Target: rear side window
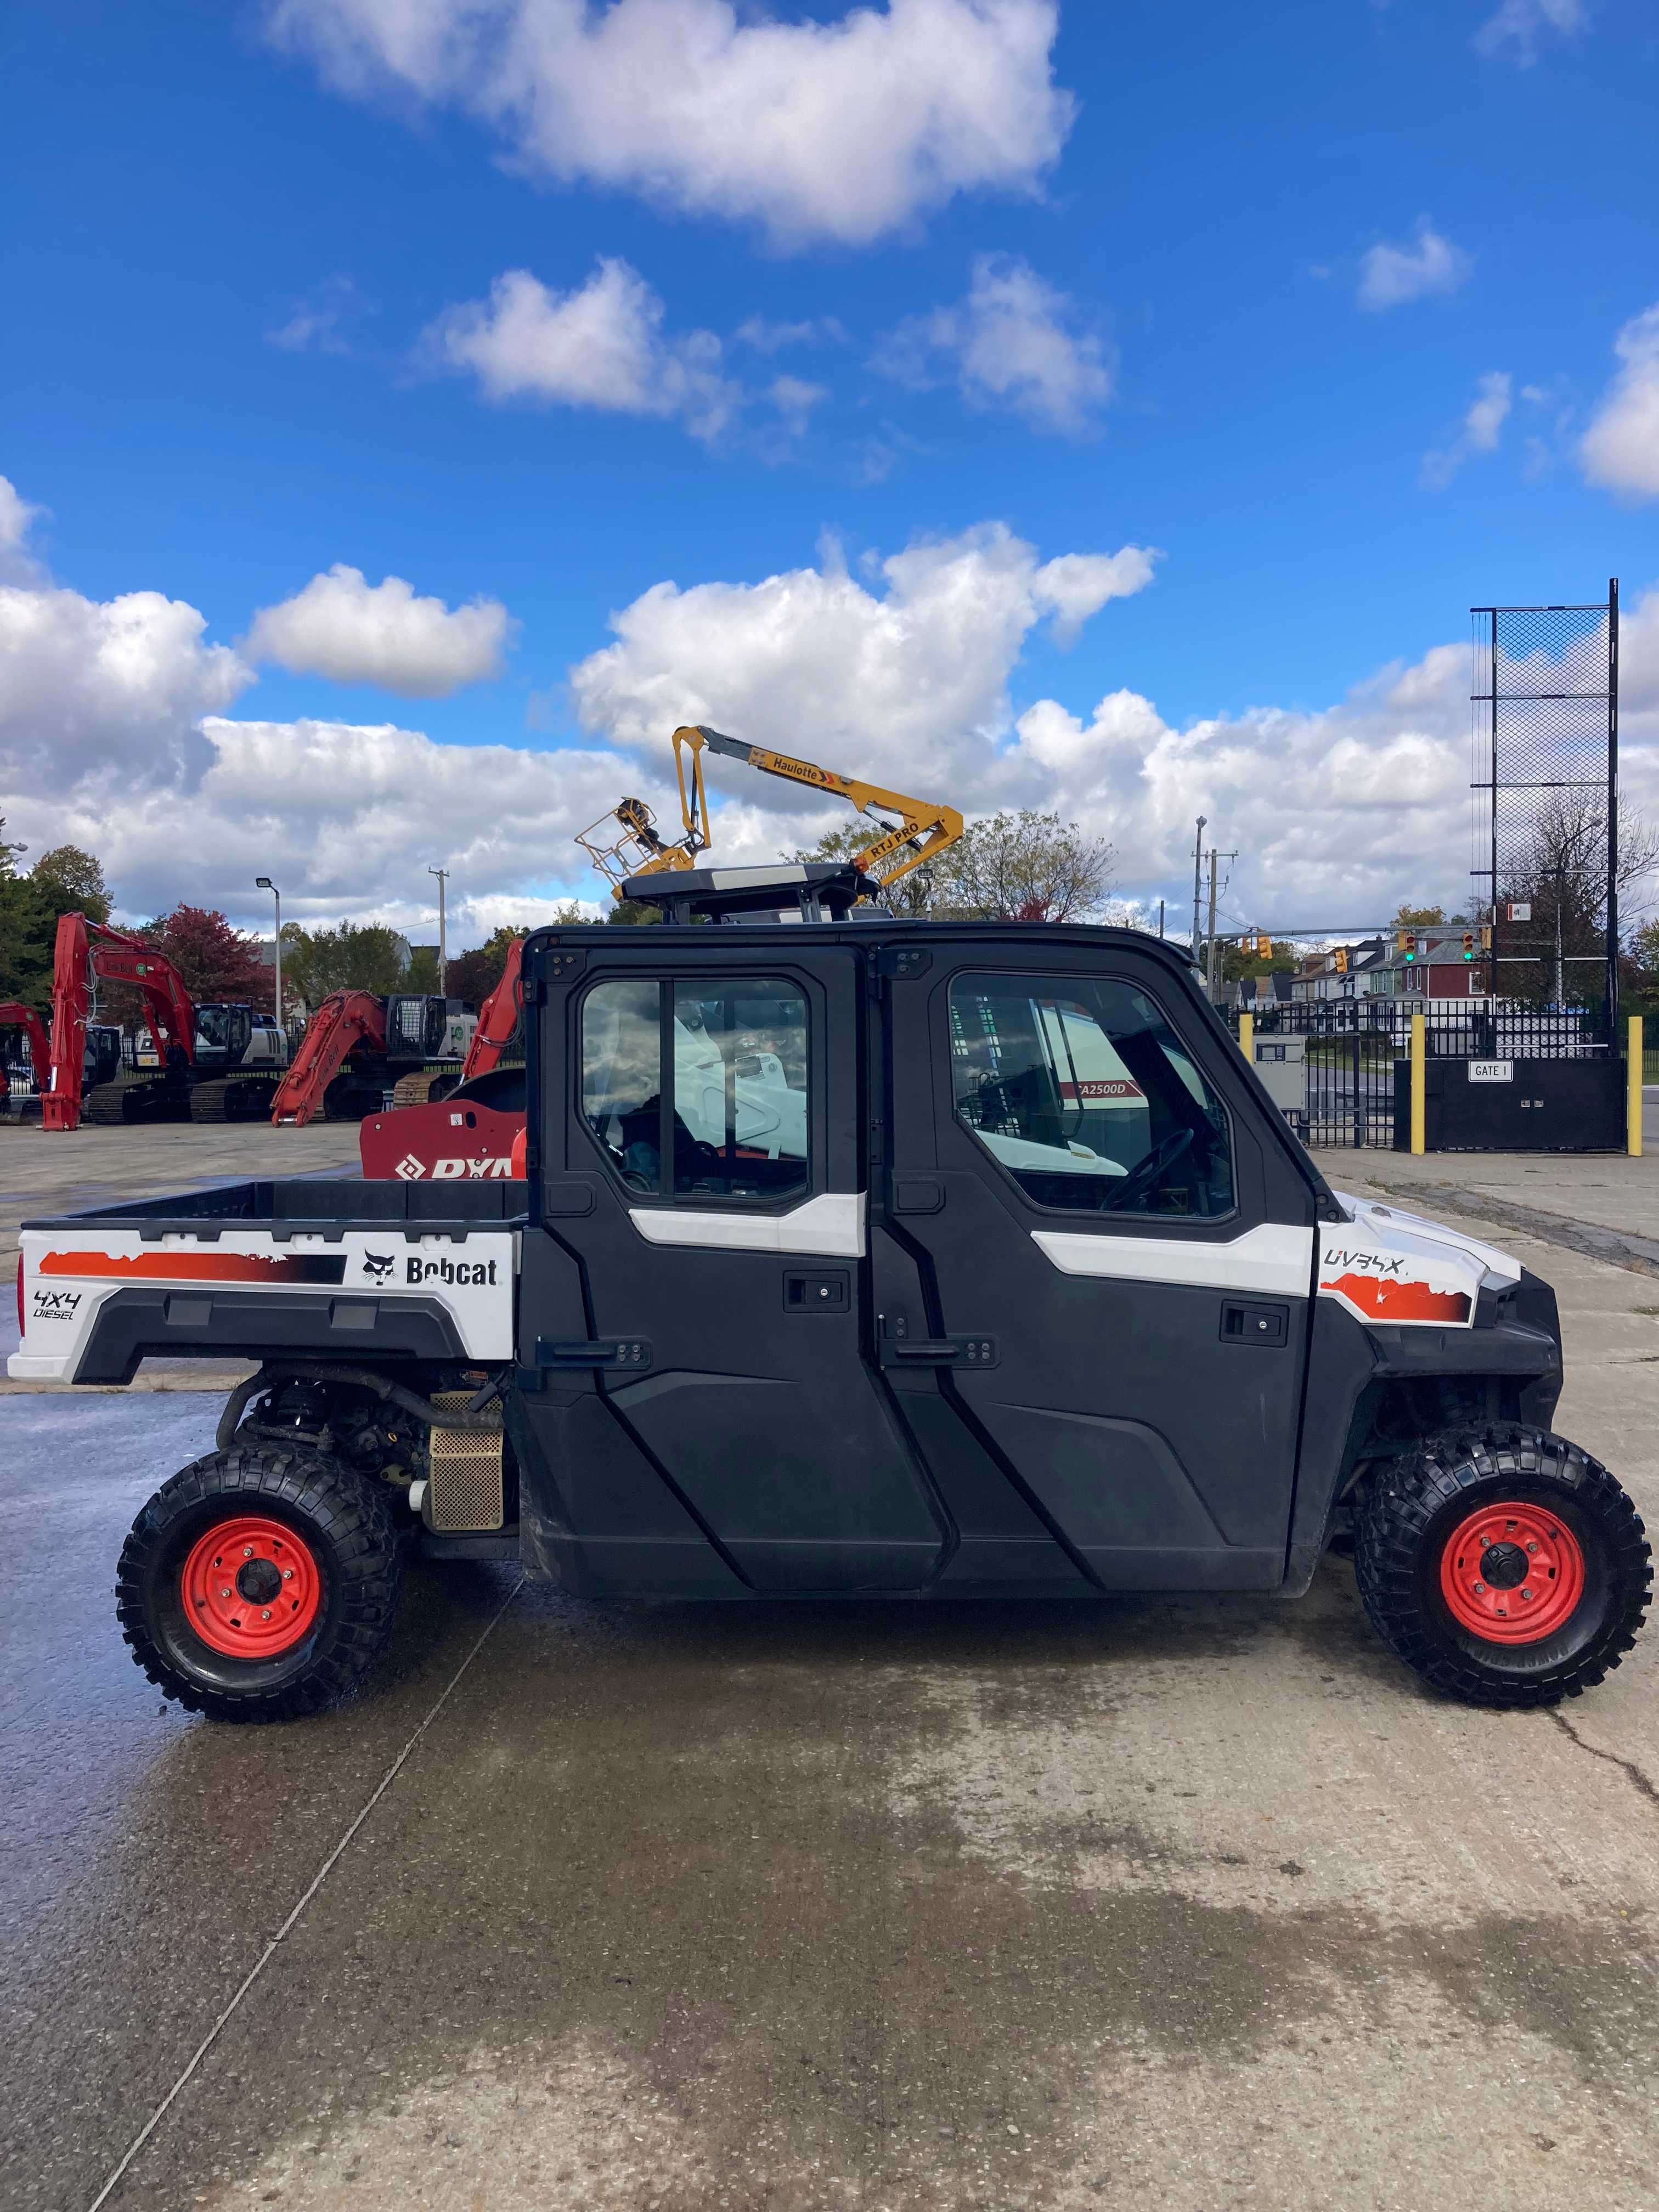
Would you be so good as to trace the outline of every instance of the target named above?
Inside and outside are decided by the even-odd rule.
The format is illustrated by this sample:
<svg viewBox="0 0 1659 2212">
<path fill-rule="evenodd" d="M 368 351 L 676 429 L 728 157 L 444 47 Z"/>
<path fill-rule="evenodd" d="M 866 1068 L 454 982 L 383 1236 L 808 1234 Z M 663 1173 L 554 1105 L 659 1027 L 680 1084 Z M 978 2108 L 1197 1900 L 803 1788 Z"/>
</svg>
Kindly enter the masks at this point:
<svg viewBox="0 0 1659 2212">
<path fill-rule="evenodd" d="M 720 978 L 666 981 L 617 981 L 599 984 L 584 1000 L 581 1018 L 581 1114 L 614 1170 L 630 1191 L 676 1200 L 768 1201 L 805 1194 L 810 1187 L 808 1119 L 808 1008 L 799 988 L 780 978 Z"/>
<path fill-rule="evenodd" d="M 953 980 L 950 999 L 954 1099 L 957 1116 L 1036 1205 L 1062 1209 L 1206 1218 L 1227 1214 L 1234 1206 L 1231 1154 L 1226 1114 L 1153 1000 L 1128 984 L 1106 978 L 968 975 Z"/>
</svg>

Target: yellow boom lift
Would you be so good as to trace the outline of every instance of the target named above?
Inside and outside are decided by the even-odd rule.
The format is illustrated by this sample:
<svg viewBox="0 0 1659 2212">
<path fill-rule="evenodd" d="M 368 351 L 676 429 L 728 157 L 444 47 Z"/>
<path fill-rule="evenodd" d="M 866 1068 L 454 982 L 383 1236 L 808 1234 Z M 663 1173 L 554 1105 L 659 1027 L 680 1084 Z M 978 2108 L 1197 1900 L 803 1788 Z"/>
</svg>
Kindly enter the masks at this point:
<svg viewBox="0 0 1659 2212">
<path fill-rule="evenodd" d="M 682 726 L 672 733 L 684 836 L 675 843 L 666 842 L 655 830 L 653 813 L 640 799 L 627 798 L 576 838 L 621 900 L 626 880 L 658 872 L 690 870 L 709 844 L 702 757 L 705 748 L 775 775 L 845 799 L 880 828 L 880 834 L 854 857 L 854 865 L 885 889 L 932 859 L 963 836 L 963 816 L 952 806 L 913 798 L 762 746 L 752 745 L 702 726 Z M 611 837 L 612 824 L 621 824 L 622 836 Z"/>
</svg>

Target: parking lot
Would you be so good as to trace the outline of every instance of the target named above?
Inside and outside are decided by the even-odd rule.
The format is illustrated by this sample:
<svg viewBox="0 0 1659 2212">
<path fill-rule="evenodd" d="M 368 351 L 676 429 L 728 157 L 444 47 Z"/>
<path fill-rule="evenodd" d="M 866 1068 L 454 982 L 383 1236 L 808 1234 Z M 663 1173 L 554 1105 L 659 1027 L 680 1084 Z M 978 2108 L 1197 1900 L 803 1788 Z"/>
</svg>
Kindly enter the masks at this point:
<svg viewBox="0 0 1659 2212">
<path fill-rule="evenodd" d="M 607 1607 L 570 1601 L 504 1568 L 420 1568 L 409 1579 L 391 1665 L 345 1710 L 283 1729 L 216 1729 L 167 1707 L 129 1662 L 112 1617 L 112 1565 L 130 1516 L 155 1482 L 210 1444 L 218 1401 L 189 1387 L 134 1396 L 13 1392 L 0 1405 L 0 1573 L 3 1573 L 0 1923 L 7 2046 L 0 2203 L 23 2212 L 112 2206 L 754 2207 L 1394 2206 L 1551 2200 L 1629 2212 L 1659 2200 L 1659 1640 L 1562 1712 L 1498 1716 L 1431 1700 L 1370 1634 L 1345 1561 L 1328 1559 L 1306 1600 L 1121 1598 L 1097 1605 Z M 1658 1212 L 1659 1156 L 1639 1162 L 1462 1164 L 1455 1204 L 1510 1209 L 1490 1234 L 1558 1286 L 1569 1371 L 1558 1425 L 1608 1463 L 1659 1522 L 1659 1282 L 1560 1238 L 1551 1221 L 1638 1222 Z M 26 1214 L 240 1172 L 331 1172 L 355 1157 L 355 1130 L 75 1138 L 0 1130 L 0 1232 Z M 1325 1164 L 1342 1188 L 1398 1188 L 1425 1164 L 1360 1152 Z"/>
</svg>

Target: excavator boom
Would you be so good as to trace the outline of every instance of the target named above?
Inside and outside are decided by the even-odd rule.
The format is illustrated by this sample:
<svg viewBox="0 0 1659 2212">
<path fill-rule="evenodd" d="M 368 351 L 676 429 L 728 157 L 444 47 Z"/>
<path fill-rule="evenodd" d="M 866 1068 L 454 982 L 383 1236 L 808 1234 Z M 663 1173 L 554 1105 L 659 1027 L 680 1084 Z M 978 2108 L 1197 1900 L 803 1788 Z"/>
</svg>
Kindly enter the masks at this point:
<svg viewBox="0 0 1659 2212">
<path fill-rule="evenodd" d="M 463 1083 L 495 1069 L 518 1030 L 523 1007 L 521 966 L 524 939 L 517 938 L 510 945 L 501 979 L 483 1003 L 463 1064 L 460 1079 Z"/>
<path fill-rule="evenodd" d="M 51 1084 L 50 1047 L 45 1026 L 35 1009 L 16 1002 L 0 1002 L 0 1028 L 18 1027 L 23 1030 L 27 1044 L 37 1089 L 44 1094 Z"/>
<path fill-rule="evenodd" d="M 51 1052 L 50 1087 L 42 1102 L 42 1125 L 46 1130 L 71 1131 L 81 1126 L 85 1045 L 92 977 L 133 984 L 141 993 L 162 1066 L 193 1064 L 195 1027 L 194 1004 L 173 963 L 137 938 L 74 912 L 60 915 L 55 941 Z"/>
<path fill-rule="evenodd" d="M 271 1121 L 277 1125 L 305 1126 L 323 1110 L 326 1090 L 356 1047 L 362 1045 L 383 1054 L 386 1048 L 386 1017 L 384 1001 L 366 991 L 346 990 L 325 998 L 308 1028 L 272 1103 Z"/>
</svg>

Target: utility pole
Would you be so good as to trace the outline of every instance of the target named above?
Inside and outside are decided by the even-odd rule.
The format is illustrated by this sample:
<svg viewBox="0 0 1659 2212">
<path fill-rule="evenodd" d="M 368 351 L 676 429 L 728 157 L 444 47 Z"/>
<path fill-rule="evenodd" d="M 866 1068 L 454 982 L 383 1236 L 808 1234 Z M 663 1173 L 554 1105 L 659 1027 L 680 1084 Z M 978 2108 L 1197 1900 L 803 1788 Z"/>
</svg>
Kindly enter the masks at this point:
<svg viewBox="0 0 1659 2212">
<path fill-rule="evenodd" d="M 1223 981 L 1216 955 L 1216 920 L 1218 896 L 1218 871 L 1219 860 L 1224 857 L 1230 860 L 1237 857 L 1237 852 L 1222 854 L 1212 848 L 1209 854 L 1209 887 L 1206 971 L 1207 994 L 1212 1004 L 1219 1004 Z"/>
<path fill-rule="evenodd" d="M 428 867 L 427 872 L 435 877 L 438 882 L 439 923 L 439 995 L 447 995 L 447 949 L 446 890 L 448 871 L 443 867 Z"/>
<path fill-rule="evenodd" d="M 1192 950 L 1195 960 L 1200 942 L 1200 878 L 1203 830 L 1206 824 L 1206 817 L 1200 816 L 1197 819 L 1194 854 L 1192 935 Z"/>
<path fill-rule="evenodd" d="M 1161 941 L 1165 936 L 1165 900 L 1160 897 L 1158 935 Z"/>
</svg>

